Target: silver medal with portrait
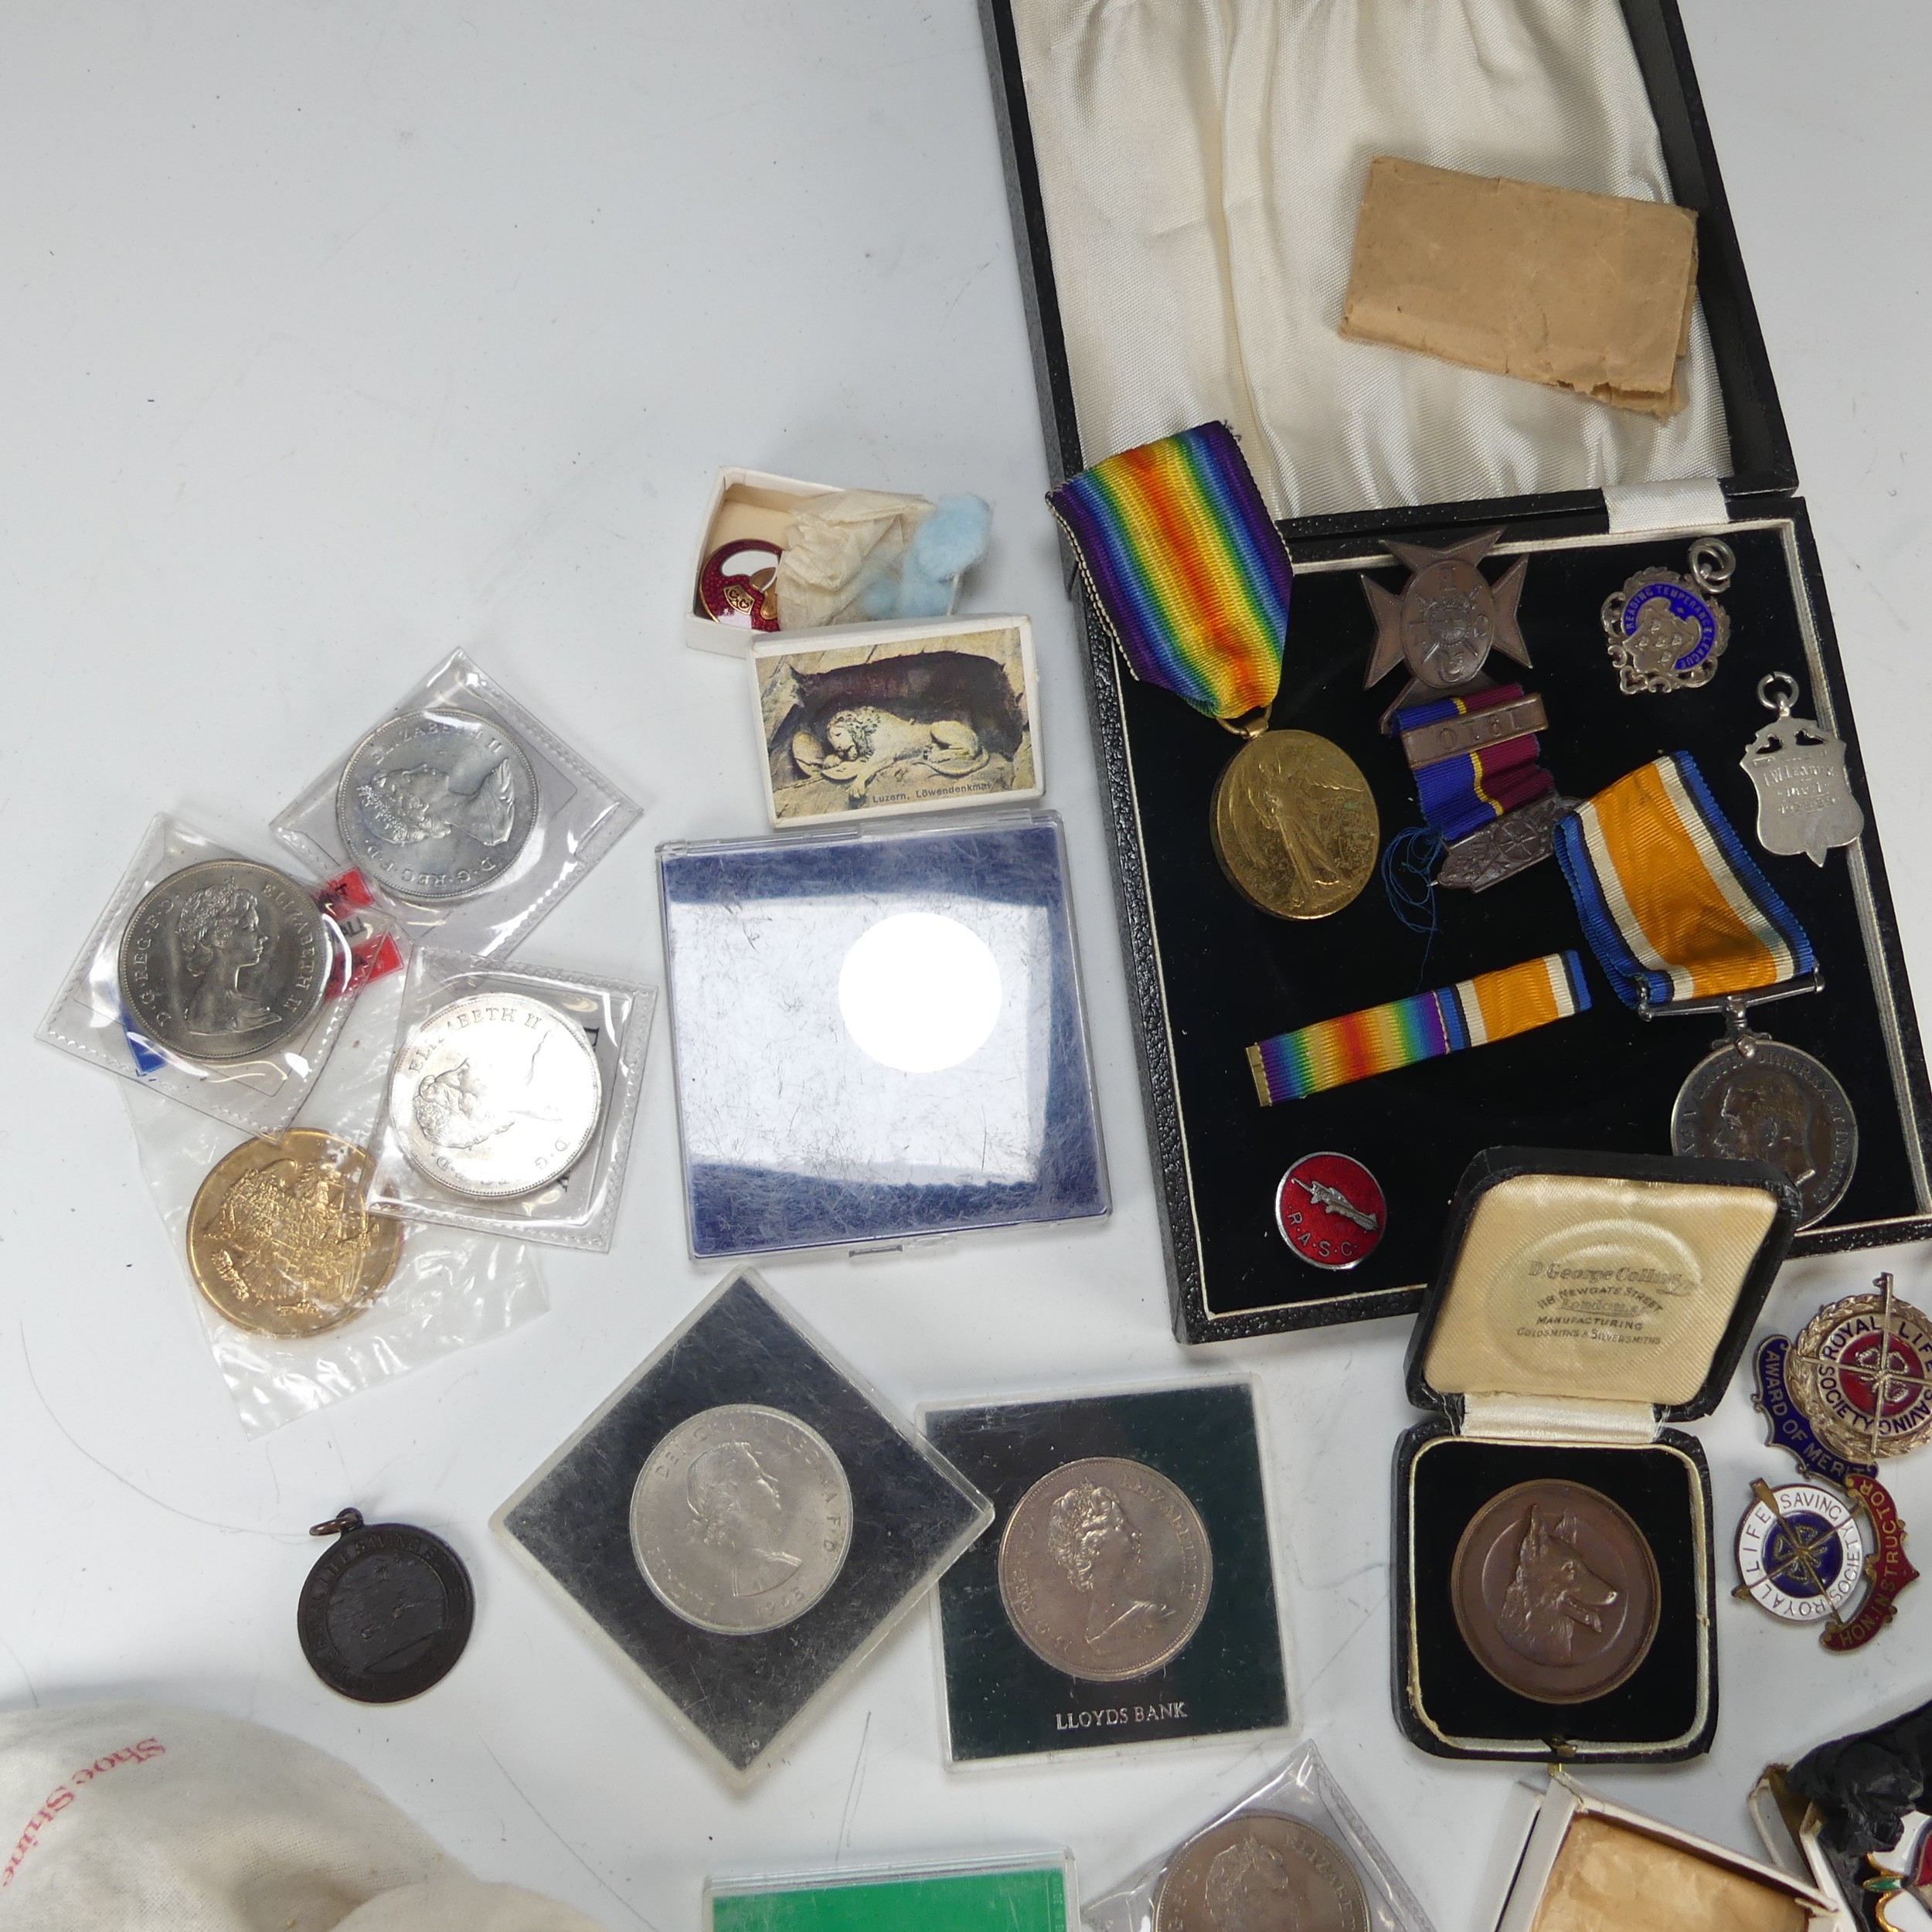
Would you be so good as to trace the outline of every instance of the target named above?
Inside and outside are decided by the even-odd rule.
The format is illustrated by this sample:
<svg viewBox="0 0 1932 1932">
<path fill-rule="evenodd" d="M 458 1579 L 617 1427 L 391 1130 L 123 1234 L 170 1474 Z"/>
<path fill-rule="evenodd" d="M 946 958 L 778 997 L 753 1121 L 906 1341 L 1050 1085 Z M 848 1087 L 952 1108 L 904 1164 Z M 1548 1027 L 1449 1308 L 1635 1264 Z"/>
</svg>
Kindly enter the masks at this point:
<svg viewBox="0 0 1932 1932">
<path fill-rule="evenodd" d="M 1800 1228 L 1811 1226 L 1835 1209 L 1850 1184 L 1858 1156 L 1858 1128 L 1849 1100 L 1835 1075 L 1812 1055 L 1748 1030 L 1722 1043 L 1692 1070 L 1679 1093 L 1673 1110 L 1671 1143 L 1675 1155 L 1767 1162 L 1786 1174 L 1798 1193 Z"/>
<path fill-rule="evenodd" d="M 1062 1465 L 1035 1482 L 1015 1507 L 1002 1539 L 998 1572 L 1001 1600 L 1015 1632 L 1042 1661 L 1087 1682 L 1117 1682 L 1143 1676 L 1173 1661 L 1193 1636 L 1208 1608 L 1213 1563 L 1205 1527 L 1191 1500 L 1173 1482 L 1144 1464 L 1117 1457 L 1087 1458 Z"/>
<path fill-rule="evenodd" d="M 706 1410 L 679 1425 L 656 1446 L 638 1478 L 630 1505 L 631 1540 L 638 1567 L 659 1601 L 689 1624 L 719 1634 L 753 1634 L 777 1629 L 807 1612 L 836 1581 L 850 1546 L 852 1515 L 851 1492 L 842 1463 L 823 1437 L 798 1419 L 777 1409 L 754 1404 L 730 1404 Z"/>
<path fill-rule="evenodd" d="M 128 1025 L 158 1045 L 190 1060 L 219 1063 L 244 1060 L 272 1051 L 304 1031 L 323 1003 L 335 957 L 329 923 L 299 883 L 272 867 L 240 859 L 212 859 L 191 865 L 162 880 L 136 905 L 124 931 L 118 953 L 118 991 Z"/>
<path fill-rule="evenodd" d="M 440 708 L 391 718 L 369 735 L 347 760 L 337 791 L 337 827 L 351 860 L 375 883 L 403 900 L 436 903 L 461 899 L 488 889 L 506 876 L 526 845 L 536 821 L 539 788 L 530 759 L 511 734 L 486 718 L 461 710 Z"/>
</svg>

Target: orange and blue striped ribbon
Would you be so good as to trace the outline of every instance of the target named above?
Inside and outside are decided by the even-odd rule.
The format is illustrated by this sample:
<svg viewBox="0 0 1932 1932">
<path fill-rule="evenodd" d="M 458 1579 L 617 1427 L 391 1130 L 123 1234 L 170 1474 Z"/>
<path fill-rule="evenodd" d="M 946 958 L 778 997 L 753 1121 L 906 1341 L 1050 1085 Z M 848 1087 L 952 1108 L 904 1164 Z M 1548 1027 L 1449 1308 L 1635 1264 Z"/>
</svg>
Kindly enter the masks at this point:
<svg viewBox="0 0 1932 1932">
<path fill-rule="evenodd" d="M 1591 1002 L 1577 953 L 1570 951 L 1543 956 L 1440 988 L 1301 1028 L 1250 1046 L 1247 1051 L 1259 1100 L 1264 1107 L 1299 1098 L 1431 1058 L 1512 1037 L 1589 1009 Z"/>
<path fill-rule="evenodd" d="M 1293 574 L 1287 551 L 1231 430 L 1219 422 L 1204 424 L 1103 460 L 1049 494 L 1048 502 L 1067 533 L 1097 609 L 1136 676 L 1171 690 L 1197 709 L 1226 723 L 1269 709 L 1278 691 Z"/>
<path fill-rule="evenodd" d="M 1637 768 L 1557 823 L 1554 846 L 1591 947 L 1624 1005 L 1657 1007 L 1770 987 L 1813 971 L 1816 961 L 1807 934 L 1747 852 L 1689 753 L 1679 752 Z"/>
</svg>

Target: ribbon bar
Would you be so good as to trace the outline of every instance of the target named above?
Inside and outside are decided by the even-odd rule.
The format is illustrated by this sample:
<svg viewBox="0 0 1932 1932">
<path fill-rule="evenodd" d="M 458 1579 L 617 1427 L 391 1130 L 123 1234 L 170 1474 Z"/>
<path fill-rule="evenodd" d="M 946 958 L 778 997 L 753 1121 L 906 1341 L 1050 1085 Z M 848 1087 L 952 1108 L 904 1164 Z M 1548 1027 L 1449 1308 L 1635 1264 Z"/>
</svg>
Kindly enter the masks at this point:
<svg viewBox="0 0 1932 1932">
<path fill-rule="evenodd" d="M 1807 934 L 1749 855 L 1689 753 L 1679 752 L 1638 767 L 1557 824 L 1555 848 L 1590 947 L 1626 1006 L 1658 1008 L 1773 988 L 1815 971 L 1816 961 Z"/>
<path fill-rule="evenodd" d="M 1301 1028 L 1250 1046 L 1247 1053 L 1260 1101 L 1264 1107 L 1301 1097 L 1410 1064 L 1516 1036 L 1589 1009 L 1591 1002 L 1577 953 L 1570 951 L 1543 956 L 1443 988 Z"/>
</svg>

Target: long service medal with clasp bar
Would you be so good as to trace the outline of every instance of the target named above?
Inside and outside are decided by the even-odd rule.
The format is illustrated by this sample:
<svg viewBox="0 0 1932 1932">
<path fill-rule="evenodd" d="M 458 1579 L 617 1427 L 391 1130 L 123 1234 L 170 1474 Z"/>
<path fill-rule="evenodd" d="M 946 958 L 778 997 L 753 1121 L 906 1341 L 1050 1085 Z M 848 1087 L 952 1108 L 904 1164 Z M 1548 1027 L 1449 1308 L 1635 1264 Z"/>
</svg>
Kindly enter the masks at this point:
<svg viewBox="0 0 1932 1932">
<path fill-rule="evenodd" d="M 1758 794 L 1757 838 L 1765 850 L 1777 856 L 1804 854 L 1821 868 L 1829 849 L 1853 844 L 1864 831 L 1865 815 L 1852 792 L 1845 767 L 1845 746 L 1813 720 L 1792 716 L 1799 689 L 1791 675 L 1780 672 L 1761 679 L 1757 689 L 1760 701 L 1776 715 L 1752 740 L 1740 762 Z"/>
<path fill-rule="evenodd" d="M 1736 564 L 1730 547 L 1718 538 L 1702 538 L 1689 546 L 1690 580 L 1656 567 L 1637 573 L 1604 602 L 1601 614 L 1612 665 L 1624 694 L 1662 693 L 1700 687 L 1713 680 L 1729 641 L 1729 617 L 1716 597 L 1731 585 Z"/>
</svg>

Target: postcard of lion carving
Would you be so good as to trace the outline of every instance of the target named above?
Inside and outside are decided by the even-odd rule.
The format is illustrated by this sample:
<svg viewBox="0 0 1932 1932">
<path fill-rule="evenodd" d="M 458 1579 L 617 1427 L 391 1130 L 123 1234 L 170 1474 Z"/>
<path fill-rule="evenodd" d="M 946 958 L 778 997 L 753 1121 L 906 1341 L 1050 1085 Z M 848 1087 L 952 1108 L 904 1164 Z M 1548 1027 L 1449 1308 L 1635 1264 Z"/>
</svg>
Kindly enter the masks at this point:
<svg viewBox="0 0 1932 1932">
<path fill-rule="evenodd" d="M 875 816 L 1039 798 L 1043 790 L 1036 733 L 1036 676 L 1029 619 L 1005 614 L 893 626 L 886 634 L 811 645 L 811 631 L 781 634 L 754 650 L 751 661 L 755 703 L 766 754 L 768 811 L 773 826 L 865 814 Z"/>
</svg>

